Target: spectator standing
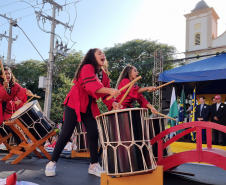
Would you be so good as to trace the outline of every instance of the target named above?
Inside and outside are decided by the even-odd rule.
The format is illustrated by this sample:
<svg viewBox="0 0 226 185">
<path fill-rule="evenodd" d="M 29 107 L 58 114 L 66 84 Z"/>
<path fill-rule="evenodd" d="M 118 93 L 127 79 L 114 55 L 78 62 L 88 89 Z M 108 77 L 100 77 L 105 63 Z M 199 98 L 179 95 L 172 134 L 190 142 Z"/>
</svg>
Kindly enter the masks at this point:
<svg viewBox="0 0 226 185">
<path fill-rule="evenodd" d="M 211 106 L 211 112 L 212 122 L 217 123 L 222 125 L 226 125 L 226 105 L 221 102 L 221 96 L 219 95 L 215 95 L 216 103 Z M 213 144 L 219 144 L 225 146 L 225 133 L 222 132 L 217 130 L 213 129 Z"/>
<path fill-rule="evenodd" d="M 202 95 L 199 99 L 200 105 L 197 105 L 196 108 L 196 113 L 195 111 L 197 121 L 209 121 L 209 117 L 210 109 L 209 105 L 205 104 L 205 97 L 203 96 Z M 203 143 L 206 143 L 206 129 L 202 129 L 203 141 Z"/>
</svg>

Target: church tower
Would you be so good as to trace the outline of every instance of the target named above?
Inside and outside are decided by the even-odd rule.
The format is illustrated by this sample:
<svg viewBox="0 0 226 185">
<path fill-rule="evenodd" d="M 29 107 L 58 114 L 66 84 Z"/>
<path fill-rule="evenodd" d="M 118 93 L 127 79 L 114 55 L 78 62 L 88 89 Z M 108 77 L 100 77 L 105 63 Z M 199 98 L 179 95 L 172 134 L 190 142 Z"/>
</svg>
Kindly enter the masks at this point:
<svg viewBox="0 0 226 185">
<path fill-rule="evenodd" d="M 195 7 L 191 12 L 191 13 L 184 15 L 186 19 L 186 37 L 185 54 L 186 58 L 189 57 L 193 57 L 199 55 L 203 55 L 210 54 L 214 53 L 215 50 L 219 50 L 218 45 L 219 47 L 219 41 L 216 42 L 215 39 L 217 39 L 217 22 L 219 18 L 219 17 L 215 11 L 214 8 L 208 6 L 206 2 L 202 0 L 197 3 Z M 196 59 L 188 61 L 185 63 L 189 63 L 197 61 Z M 203 59 L 205 58 L 201 58 L 201 60 Z"/>
</svg>

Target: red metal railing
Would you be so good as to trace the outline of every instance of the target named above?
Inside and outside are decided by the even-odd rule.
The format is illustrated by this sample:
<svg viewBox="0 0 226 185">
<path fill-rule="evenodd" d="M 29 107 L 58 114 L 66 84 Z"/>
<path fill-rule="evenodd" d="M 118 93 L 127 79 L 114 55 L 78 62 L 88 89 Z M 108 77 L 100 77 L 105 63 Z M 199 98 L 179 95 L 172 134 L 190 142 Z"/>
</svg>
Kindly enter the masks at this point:
<svg viewBox="0 0 226 185">
<path fill-rule="evenodd" d="M 212 148 L 212 129 L 218 130 L 222 132 L 226 133 L 226 126 L 225 126 L 210 122 L 197 121 L 195 122 L 191 122 L 178 125 L 165 130 L 159 134 L 150 141 L 153 146 L 154 143 L 158 143 L 158 160 L 157 164 L 159 165 L 163 165 L 164 167 L 164 171 L 179 165 L 182 164 L 189 162 L 202 162 L 212 164 L 226 170 L 226 151 L 214 148 Z M 196 131 L 196 150 L 193 150 L 179 153 L 163 158 L 163 150 L 168 146 L 182 137 L 194 131 Z M 187 129 L 185 130 L 179 134 L 173 137 L 164 143 L 163 142 L 163 138 L 170 133 L 178 131 L 183 129 Z M 202 129 L 206 129 L 207 148 L 202 148 Z"/>
</svg>

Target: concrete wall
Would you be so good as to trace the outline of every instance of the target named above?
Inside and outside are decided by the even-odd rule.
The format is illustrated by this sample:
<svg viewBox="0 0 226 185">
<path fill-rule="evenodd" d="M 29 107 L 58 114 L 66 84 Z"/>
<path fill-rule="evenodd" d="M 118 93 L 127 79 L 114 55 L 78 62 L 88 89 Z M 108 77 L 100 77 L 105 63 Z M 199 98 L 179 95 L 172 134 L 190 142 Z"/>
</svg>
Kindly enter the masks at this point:
<svg viewBox="0 0 226 185">
<path fill-rule="evenodd" d="M 215 39 L 214 39 L 212 43 L 212 47 L 218 47 L 226 45 L 226 32 L 224 32 L 224 33 Z"/>
</svg>

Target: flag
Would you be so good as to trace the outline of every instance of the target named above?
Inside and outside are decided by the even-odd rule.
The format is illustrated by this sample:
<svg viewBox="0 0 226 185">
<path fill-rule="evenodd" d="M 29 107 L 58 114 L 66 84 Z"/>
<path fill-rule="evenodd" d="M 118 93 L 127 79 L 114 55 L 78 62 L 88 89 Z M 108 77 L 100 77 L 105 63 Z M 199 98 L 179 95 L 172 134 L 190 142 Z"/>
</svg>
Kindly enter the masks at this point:
<svg viewBox="0 0 226 185">
<path fill-rule="evenodd" d="M 192 105 L 191 110 L 191 119 L 192 123 L 194 121 L 196 121 L 195 113 L 196 111 L 196 89 L 194 89 L 192 99 L 192 103 L 191 107 Z M 196 139 L 195 136 L 196 135 L 195 132 L 192 132 L 191 135 L 192 138 L 190 138 L 194 141 Z"/>
<path fill-rule="evenodd" d="M 191 121 L 196 121 L 195 113 L 196 111 L 196 89 L 194 89 L 192 99 L 191 112 Z"/>
<path fill-rule="evenodd" d="M 181 96 L 180 108 L 179 115 L 179 124 L 185 123 L 184 122 L 185 117 L 186 119 L 187 113 L 186 109 L 185 98 L 184 89 L 182 89 Z M 179 130 L 178 133 L 181 133 L 182 131 L 183 130 Z"/>
<path fill-rule="evenodd" d="M 180 106 L 179 119 L 179 124 L 184 123 L 184 118 L 186 118 L 187 114 L 186 108 L 185 99 L 184 89 L 182 89 L 181 98 Z"/>
<path fill-rule="evenodd" d="M 178 116 L 178 109 L 176 97 L 175 90 L 175 89 L 173 86 L 172 92 L 170 106 L 169 117 L 170 117 L 174 118 Z M 171 127 L 176 125 L 175 121 L 174 120 L 170 120 L 171 122 Z"/>
</svg>

